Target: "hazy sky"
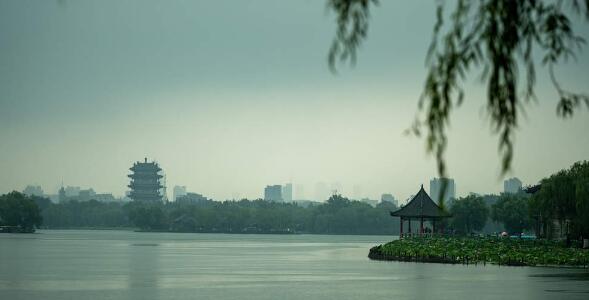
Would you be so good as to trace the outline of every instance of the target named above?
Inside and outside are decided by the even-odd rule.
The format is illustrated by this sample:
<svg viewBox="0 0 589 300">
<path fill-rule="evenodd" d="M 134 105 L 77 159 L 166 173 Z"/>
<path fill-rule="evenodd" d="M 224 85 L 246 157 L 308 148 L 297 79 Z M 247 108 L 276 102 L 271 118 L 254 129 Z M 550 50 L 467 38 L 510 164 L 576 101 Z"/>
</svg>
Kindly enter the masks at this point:
<svg viewBox="0 0 589 300">
<path fill-rule="evenodd" d="M 129 166 L 145 157 L 157 160 L 166 172 L 169 190 L 175 185 L 186 185 L 188 189 L 218 200 L 236 197 L 261 198 L 265 185 L 289 182 L 304 186 L 304 198 L 313 198 L 316 182 L 339 183 L 342 194 L 351 196 L 355 187 L 364 196 L 378 198 L 387 191 L 403 200 L 436 175 L 434 159 L 425 153 L 423 140 L 402 135 L 412 122 L 425 75 L 424 57 L 431 35 L 435 11 L 432 1 L 384 1 L 372 14 L 369 36 L 354 68 L 342 67 L 338 75 L 330 74 L 325 58 L 334 34 L 334 15 L 327 12 L 323 1 L 1 1 L 0 6 L 0 192 L 23 189 L 27 184 L 40 184 L 46 192 L 55 193 L 61 182 L 121 195 L 127 190 Z M 539 66 L 538 101 L 525 106 L 528 117 L 521 119 L 512 174 L 528 185 L 576 161 L 589 158 L 589 114 L 584 108 L 571 121 L 555 118 L 557 95 Z M 465 104 L 453 114 L 448 153 L 449 173 L 456 181 L 457 194 L 499 192 L 502 188 L 496 135 L 492 135 L 484 112 L 485 90 L 477 81 L 479 73 L 472 73 Z M 589 91 L 589 49 L 577 61 L 556 69 L 568 89 Z M 585 25 L 580 32 L 589 39 L 589 31 Z"/>
</svg>

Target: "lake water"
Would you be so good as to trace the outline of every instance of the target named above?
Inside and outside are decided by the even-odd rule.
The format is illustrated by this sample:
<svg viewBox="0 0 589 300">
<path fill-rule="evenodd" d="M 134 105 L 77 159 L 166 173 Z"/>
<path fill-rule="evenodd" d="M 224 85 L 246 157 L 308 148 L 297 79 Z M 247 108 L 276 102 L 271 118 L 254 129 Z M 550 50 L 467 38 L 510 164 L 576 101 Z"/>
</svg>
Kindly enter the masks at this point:
<svg viewBox="0 0 589 300">
<path fill-rule="evenodd" d="M 171 233 L 139 233 L 127 231 L 104 231 L 52 230 L 29 234 L 0 234 L 0 299 L 276 299 L 519 299 L 589 299 L 589 270 L 544 268 L 449 265 L 371 261 L 367 258 L 368 248 L 393 239 L 385 236 L 262 235 L 191 234 Z"/>
</svg>

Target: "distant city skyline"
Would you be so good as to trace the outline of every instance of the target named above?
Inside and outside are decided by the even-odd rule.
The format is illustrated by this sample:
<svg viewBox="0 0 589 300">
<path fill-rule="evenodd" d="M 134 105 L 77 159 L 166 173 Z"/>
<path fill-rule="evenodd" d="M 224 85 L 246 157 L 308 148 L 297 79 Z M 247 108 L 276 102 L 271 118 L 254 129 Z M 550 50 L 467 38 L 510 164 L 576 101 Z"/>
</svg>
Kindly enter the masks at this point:
<svg viewBox="0 0 589 300">
<path fill-rule="evenodd" d="M 252 200 L 257 199 L 263 199 L 269 201 L 286 202 L 290 202 L 294 200 L 301 200 L 322 202 L 327 200 L 331 195 L 336 193 L 344 196 L 350 199 L 361 201 L 375 205 L 379 200 L 375 198 L 361 194 L 361 186 L 357 184 L 352 185 L 353 195 L 342 193 L 344 188 L 340 182 L 333 182 L 330 184 L 331 190 L 327 191 L 328 184 L 322 181 L 315 183 L 315 197 L 311 198 L 297 197 L 303 195 L 304 189 L 304 184 L 295 184 L 293 190 L 293 183 L 291 182 L 280 185 L 267 185 L 264 189 L 264 193 L 259 197 L 254 197 L 250 198 L 244 197 L 220 199 L 210 198 L 209 199 L 218 201 L 248 199 Z M 60 190 L 55 193 L 45 193 L 42 187 L 38 185 L 29 184 L 21 191 L 26 194 L 49 197 L 52 201 L 57 202 L 58 197 L 62 189 L 65 196 L 71 198 L 77 198 L 83 201 L 89 200 L 91 196 L 98 195 L 96 200 L 101 199 L 115 199 L 111 193 L 101 194 L 96 194 L 92 188 L 82 189 L 78 186 L 67 186 L 63 187 L 63 182 Z M 461 195 L 457 195 L 456 190 L 456 184 L 453 178 L 440 178 L 434 177 L 429 180 L 428 194 L 434 199 L 437 199 L 441 189 L 442 180 L 447 180 L 448 184 L 445 196 L 445 201 L 450 201 L 453 199 L 473 194 L 478 195 L 493 194 L 477 191 L 469 191 Z M 187 186 L 174 185 L 172 192 L 172 198 L 168 201 L 175 201 L 180 197 L 186 196 L 188 194 L 193 195 L 191 199 L 208 199 L 201 194 L 192 192 L 188 192 Z M 503 191 L 495 194 L 504 193 L 517 193 L 522 189 L 523 183 L 516 176 L 503 181 Z M 415 195 L 408 196 L 405 200 L 400 201 L 391 193 L 380 194 L 380 201 L 392 202 L 396 205 L 403 205 Z M 165 189 L 161 188 L 160 191 L 163 199 L 169 199 L 165 193 Z M 129 194 L 129 190 L 118 199 L 123 199 Z M 133 169 L 138 164 L 142 165 L 144 163 L 139 161 L 133 164 Z M 147 158 L 144 158 L 147 165 Z M 233 195 L 240 194 L 234 192 Z"/>
<path fill-rule="evenodd" d="M 223 199 L 209 197 L 208 199 L 217 201 L 251 199 L 249 200 L 262 199 L 273 201 L 286 202 L 290 202 L 294 200 L 306 200 L 322 202 L 327 200 L 332 194 L 326 194 L 325 198 L 307 197 L 298 197 L 295 195 L 303 195 L 305 185 L 301 184 L 287 183 L 283 185 L 267 185 L 264 190 L 264 193 L 260 196 L 248 198 L 246 197 L 235 197 Z M 446 192 L 445 200 L 467 196 L 471 194 L 481 195 L 507 193 L 515 193 L 520 190 L 525 185 L 516 177 L 503 180 L 504 190 L 497 192 L 490 192 L 472 191 L 464 192 L 460 195 L 456 193 L 455 181 L 450 178 L 450 183 Z M 397 205 L 403 205 L 415 195 L 409 195 L 404 200 L 400 200 L 394 193 L 384 192 L 378 197 L 374 197 L 367 195 L 352 195 L 344 193 L 338 193 L 350 199 L 361 201 L 371 200 L 374 201 L 386 201 L 394 203 Z M 52 193 L 49 192 L 45 193 L 43 187 L 36 185 L 27 185 L 21 192 L 32 195 L 43 195 L 49 197 L 53 200 L 57 199 L 59 191 Z M 67 197 L 78 197 L 81 192 L 97 195 L 93 188 L 83 189 L 78 186 L 71 186 L 62 186 Z M 189 194 L 203 196 L 207 196 L 199 193 L 188 192 L 189 187 L 175 185 L 172 190 L 172 196 L 169 201 L 174 201 L 179 197 Z M 428 194 L 435 200 L 441 187 L 441 182 L 440 178 L 434 177 L 429 180 L 429 185 L 427 188 Z M 357 185 L 352 185 L 353 194 L 361 192 L 361 186 Z M 324 188 L 328 185 L 324 182 L 317 182 L 315 188 Z M 339 182 L 330 184 L 333 187 L 338 187 L 343 191 L 343 187 Z M 127 195 L 128 191 L 125 194 L 116 196 L 121 199 Z M 100 195 L 112 195 L 109 192 Z M 332 193 L 338 191 L 337 189 L 332 189 Z M 86 195 L 82 198 L 88 198 Z M 233 193 L 236 195 L 240 193 Z"/>
<path fill-rule="evenodd" d="M 381 193 L 392 193 L 401 202 L 437 175 L 435 159 L 426 153 L 426 140 L 403 134 L 413 122 L 427 71 L 424 62 L 436 19 L 435 5 L 428 1 L 383 1 L 371 12 L 368 38 L 359 51 L 355 67 L 340 66 L 336 75 L 328 70 L 327 54 L 335 32 L 334 14 L 326 13 L 324 1 L 181 1 L 165 2 L 147 0 L 111 1 L 21 1 L 0 1 L 0 138 L 0 194 L 23 189 L 29 184 L 41 186 L 48 193 L 56 193 L 61 184 L 86 187 L 120 196 L 127 192 L 129 164 L 145 157 L 158 162 L 165 171 L 167 188 L 179 185 L 216 200 L 239 198 L 258 199 L 266 184 L 291 182 L 304 187 L 304 198 L 325 198 L 332 193 L 332 183 L 339 183 L 338 192 L 353 198 L 380 199 Z M 557 95 L 543 66 L 537 65 L 537 100 L 524 105 L 526 114 L 518 117 L 512 172 L 501 177 L 497 135 L 493 134 L 485 108 L 487 87 L 479 83 L 479 72 L 469 73 L 465 80 L 465 102 L 453 111 L 448 133 L 447 174 L 459 183 L 459 197 L 474 192 L 483 194 L 503 192 L 503 179 L 515 176 L 528 185 L 589 156 L 589 113 L 585 107 L 576 111 L 574 117 L 566 120 L 555 117 Z M 567 90 L 588 93 L 589 50 L 584 49 L 575 61 L 559 64 L 555 71 Z M 585 23 L 576 28 L 579 35 L 589 38 L 589 26 Z"/>
</svg>

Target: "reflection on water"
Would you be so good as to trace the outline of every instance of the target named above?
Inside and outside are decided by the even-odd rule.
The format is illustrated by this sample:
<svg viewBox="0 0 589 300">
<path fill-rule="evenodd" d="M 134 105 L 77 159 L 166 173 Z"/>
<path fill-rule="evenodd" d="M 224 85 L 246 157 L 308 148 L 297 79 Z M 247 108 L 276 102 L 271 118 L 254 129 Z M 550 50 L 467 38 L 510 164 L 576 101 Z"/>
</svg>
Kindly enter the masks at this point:
<svg viewBox="0 0 589 300">
<path fill-rule="evenodd" d="M 589 279 L 588 270 L 571 269 L 446 265 L 371 261 L 366 258 L 369 247 L 388 241 L 392 237 L 364 236 L 275 235 L 240 235 L 145 233 L 118 231 L 46 231 L 31 235 L 0 234 L 0 299 L 232 299 L 473 299 L 552 299 L 565 297 L 569 299 L 587 299 Z"/>
<path fill-rule="evenodd" d="M 159 264 L 159 248 L 157 243 L 131 243 L 127 249 L 127 255 L 128 265 L 127 269 L 128 275 L 128 284 L 127 286 L 129 290 L 134 290 L 135 292 L 130 294 L 131 299 L 139 299 L 137 300 L 152 298 L 150 297 L 158 298 L 159 294 L 158 273 L 160 269 Z"/>
<path fill-rule="evenodd" d="M 589 272 L 577 272 L 571 273 L 564 271 L 566 272 L 552 273 L 540 274 L 536 274 L 530 275 L 531 277 L 546 278 L 556 278 L 563 279 L 578 280 L 589 281 Z"/>
</svg>

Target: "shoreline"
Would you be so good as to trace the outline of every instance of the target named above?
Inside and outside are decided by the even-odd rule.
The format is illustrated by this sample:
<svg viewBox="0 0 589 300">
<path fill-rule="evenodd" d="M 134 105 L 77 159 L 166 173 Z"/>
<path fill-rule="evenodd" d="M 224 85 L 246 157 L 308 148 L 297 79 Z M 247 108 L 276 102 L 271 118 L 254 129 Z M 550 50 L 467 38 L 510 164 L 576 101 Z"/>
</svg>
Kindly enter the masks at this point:
<svg viewBox="0 0 589 300">
<path fill-rule="evenodd" d="M 353 236 L 389 236 L 393 238 L 398 238 L 398 235 L 392 235 L 384 233 L 323 233 L 301 232 L 234 232 L 212 231 L 180 231 L 158 230 L 142 230 L 135 227 L 71 227 L 57 228 L 39 228 L 36 230 L 49 230 L 47 231 L 56 230 L 101 230 L 124 231 L 130 231 L 142 233 L 189 233 L 212 234 L 225 234 L 248 235 L 258 234 L 263 235 L 323 235 L 346 236 L 346 235 Z"/>
</svg>

